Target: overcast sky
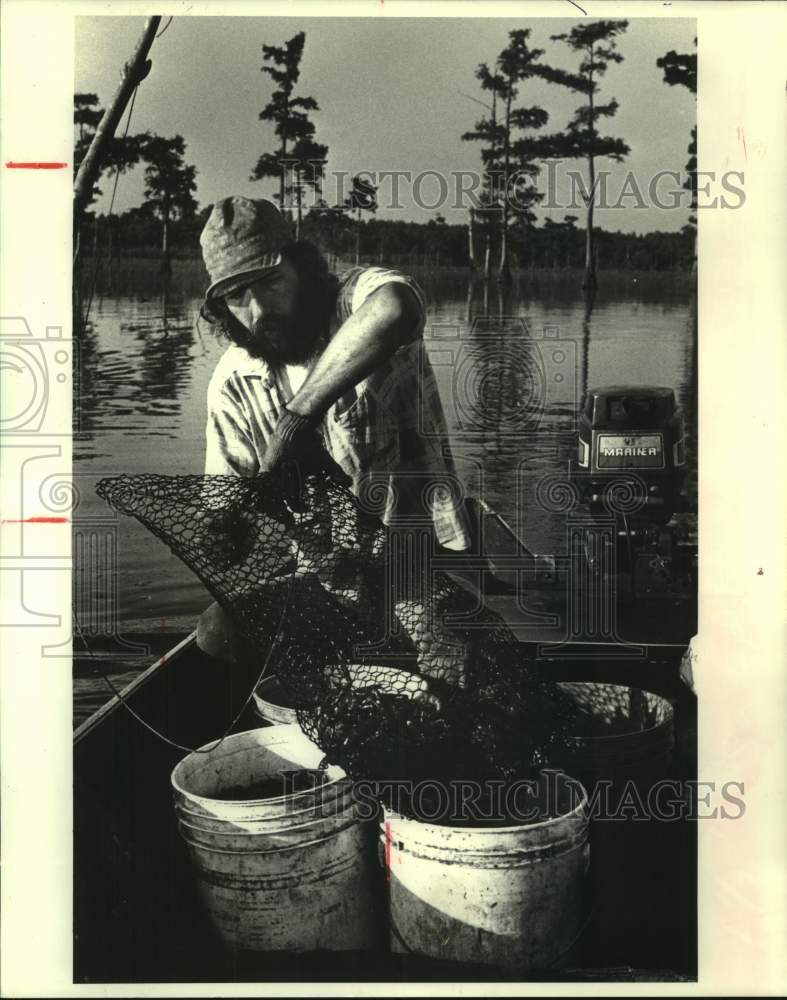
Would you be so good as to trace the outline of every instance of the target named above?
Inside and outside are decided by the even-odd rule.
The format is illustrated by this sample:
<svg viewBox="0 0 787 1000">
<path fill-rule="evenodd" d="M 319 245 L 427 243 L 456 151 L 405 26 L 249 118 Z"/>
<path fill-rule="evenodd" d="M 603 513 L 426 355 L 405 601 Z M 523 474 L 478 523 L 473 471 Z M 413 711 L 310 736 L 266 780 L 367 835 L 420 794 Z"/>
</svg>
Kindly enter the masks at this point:
<svg viewBox="0 0 787 1000">
<path fill-rule="evenodd" d="M 542 62 L 572 70 L 579 62 L 565 44 L 550 41 L 550 35 L 569 30 L 579 19 L 418 18 L 200 17 L 176 17 L 152 48 L 153 70 L 139 88 L 130 131 L 150 130 L 164 136 L 183 135 L 189 161 L 197 166 L 197 198 L 202 206 L 231 193 L 263 198 L 275 191 L 275 182 L 248 180 L 259 154 L 276 149 L 272 125 L 259 121 L 258 113 L 271 97 L 272 80 L 261 72 L 263 43 L 279 45 L 302 29 L 307 35 L 296 94 L 316 97 L 320 110 L 312 113 L 317 140 L 329 146 L 328 171 L 437 171 L 449 178 L 455 172 L 480 170 L 480 145 L 460 140 L 485 111 L 469 98 L 486 99 L 474 76 L 479 61 L 493 62 L 514 28 L 531 27 L 530 45 L 545 49 Z M 632 150 L 622 165 L 603 160 L 598 165 L 609 170 L 608 197 L 618 200 L 627 171 L 632 171 L 646 199 L 650 178 L 660 170 L 684 171 L 690 130 L 695 120 L 695 100 L 686 88 L 667 86 L 655 60 L 669 50 L 692 52 L 696 26 L 692 19 L 633 19 L 617 44 L 625 62 L 611 65 L 601 83 L 600 100 L 618 99 L 621 108 L 604 131 L 627 142 Z M 97 93 L 103 105 L 110 100 L 145 20 L 139 17 L 78 17 L 76 22 L 75 91 Z M 622 208 L 601 210 L 596 219 L 604 228 L 625 231 L 678 230 L 687 221 L 687 209 L 635 208 L 631 197 Z M 534 79 L 520 89 L 519 105 L 542 105 L 550 114 L 547 130 L 563 128 L 581 99 L 576 93 Z M 409 184 L 400 183 L 401 209 L 381 208 L 380 217 L 425 221 L 436 214 L 415 204 Z M 144 194 L 141 169 L 120 178 L 116 203 L 118 212 L 141 203 Z M 564 206 L 570 192 L 561 166 L 557 171 L 556 208 L 537 212 L 539 219 L 583 213 Z M 431 205 L 439 196 L 438 181 L 426 177 L 421 188 L 421 200 Z M 449 222 L 466 222 L 467 211 L 449 208 L 441 209 Z M 663 202 L 677 185 L 667 177 L 659 183 Z M 337 185 L 329 178 L 325 192 L 328 201 Z M 108 197 L 100 199 L 98 209 L 106 212 Z"/>
</svg>

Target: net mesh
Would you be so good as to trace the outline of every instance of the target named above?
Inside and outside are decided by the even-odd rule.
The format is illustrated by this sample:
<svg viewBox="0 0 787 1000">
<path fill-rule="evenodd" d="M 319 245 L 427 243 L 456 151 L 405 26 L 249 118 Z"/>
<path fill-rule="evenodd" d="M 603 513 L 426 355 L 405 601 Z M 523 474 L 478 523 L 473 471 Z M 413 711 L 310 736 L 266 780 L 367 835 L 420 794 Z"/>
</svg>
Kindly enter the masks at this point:
<svg viewBox="0 0 787 1000">
<path fill-rule="evenodd" d="M 532 774 L 552 758 L 555 747 L 567 739 L 577 712 L 574 700 L 532 677 L 521 647 L 503 621 L 446 573 L 433 569 L 420 556 L 426 534 L 392 529 L 362 510 L 352 493 L 327 473 L 309 476 L 293 491 L 292 480 L 278 472 L 255 477 L 134 475 L 101 480 L 96 490 L 113 508 L 137 518 L 196 573 L 236 625 L 262 663 L 267 657 L 269 673 L 275 673 L 306 734 L 325 752 L 325 763 L 338 764 L 354 779 L 510 779 Z"/>
</svg>

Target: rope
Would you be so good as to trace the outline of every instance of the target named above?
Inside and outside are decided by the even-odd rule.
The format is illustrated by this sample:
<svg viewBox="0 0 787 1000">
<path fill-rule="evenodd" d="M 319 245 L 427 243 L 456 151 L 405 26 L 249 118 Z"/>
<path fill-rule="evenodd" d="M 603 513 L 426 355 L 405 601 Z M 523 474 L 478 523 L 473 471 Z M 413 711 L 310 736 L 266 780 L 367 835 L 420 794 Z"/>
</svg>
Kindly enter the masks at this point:
<svg viewBox="0 0 787 1000">
<path fill-rule="evenodd" d="M 159 31 L 154 37 L 154 39 L 160 38 L 166 31 L 169 27 L 172 22 L 174 15 L 170 16 L 168 21 L 164 28 Z"/>
<path fill-rule="evenodd" d="M 75 604 L 72 604 L 72 613 L 76 629 L 89 657 L 93 661 L 105 682 L 124 709 L 138 722 L 155 736 L 171 747 L 190 753 L 212 753 L 220 747 L 232 731 L 252 700 L 255 691 L 264 678 L 289 605 L 295 579 L 300 548 L 296 540 L 297 553 L 290 579 L 288 589 L 274 637 L 271 642 L 262 667 L 242 706 L 213 746 L 197 748 L 181 744 L 171 739 L 149 723 L 130 706 L 122 693 L 116 686 L 104 669 L 99 659 L 93 654 L 82 629 Z"/>
<path fill-rule="evenodd" d="M 93 277 L 91 289 L 83 319 L 83 326 L 87 326 L 88 320 L 97 284 L 98 270 L 98 261 L 96 257 L 93 262 Z M 111 218 L 113 212 L 115 197 L 118 185 L 120 170 L 120 162 L 115 167 L 114 183 L 108 213 L 106 217 L 107 221 Z M 136 97 L 139 87 L 139 82 L 133 91 L 123 135 L 123 139 L 127 138 Z M 98 225 L 98 221 L 96 218 L 95 222 L 96 228 Z M 79 244 L 79 233 L 77 239 L 77 247 Z"/>
</svg>

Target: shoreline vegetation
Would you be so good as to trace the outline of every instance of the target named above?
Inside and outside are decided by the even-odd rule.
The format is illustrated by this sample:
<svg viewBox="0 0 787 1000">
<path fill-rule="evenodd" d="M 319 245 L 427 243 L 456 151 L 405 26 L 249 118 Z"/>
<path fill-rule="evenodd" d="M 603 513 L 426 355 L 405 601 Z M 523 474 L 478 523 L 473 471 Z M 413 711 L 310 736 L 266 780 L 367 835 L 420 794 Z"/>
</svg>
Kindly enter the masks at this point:
<svg viewBox="0 0 787 1000">
<path fill-rule="evenodd" d="M 316 212 L 305 217 L 301 226 L 300 238 L 316 244 L 329 262 L 336 260 L 349 266 L 356 263 L 400 267 L 448 268 L 493 277 L 477 259 L 474 264 L 468 253 L 468 227 L 447 223 L 441 215 L 424 223 L 374 219 L 348 225 L 345 216 L 340 227 Z M 161 253 L 157 220 L 143 207 L 117 216 L 87 215 L 83 223 L 82 258 L 156 259 L 160 261 L 201 260 L 199 236 L 212 206 L 205 207 L 192 218 L 171 224 L 166 255 Z M 691 271 L 694 264 L 694 235 L 686 230 L 642 233 L 611 231 L 598 228 L 594 230 L 596 270 L 657 271 Z M 575 225 L 574 216 L 558 224 L 547 219 L 542 226 L 534 226 L 508 249 L 510 271 L 549 270 L 583 270 L 585 265 L 585 233 Z"/>
<path fill-rule="evenodd" d="M 175 296 L 201 296 L 209 282 L 202 260 L 191 253 L 173 253 L 168 271 L 162 271 L 160 256 L 152 249 L 114 255 L 85 256 L 82 261 L 80 282 L 84 290 L 94 285 L 102 293 L 155 295 L 164 291 Z M 696 273 L 686 264 L 668 269 L 600 267 L 598 271 L 598 291 L 647 299 L 667 296 L 689 299 L 696 290 Z M 390 267 L 404 271 L 422 282 L 427 293 L 431 284 L 457 283 L 481 290 L 495 285 L 494 276 L 487 280 L 481 270 L 413 255 L 404 259 L 397 255 L 392 258 L 375 256 L 361 257 L 360 265 Z M 530 286 L 534 292 L 549 291 L 570 298 L 582 298 L 581 280 L 583 273 L 582 265 L 566 266 L 556 264 L 548 267 L 511 267 L 512 287 Z M 327 253 L 326 257 L 330 270 L 337 274 L 356 264 L 355 259 Z"/>
</svg>

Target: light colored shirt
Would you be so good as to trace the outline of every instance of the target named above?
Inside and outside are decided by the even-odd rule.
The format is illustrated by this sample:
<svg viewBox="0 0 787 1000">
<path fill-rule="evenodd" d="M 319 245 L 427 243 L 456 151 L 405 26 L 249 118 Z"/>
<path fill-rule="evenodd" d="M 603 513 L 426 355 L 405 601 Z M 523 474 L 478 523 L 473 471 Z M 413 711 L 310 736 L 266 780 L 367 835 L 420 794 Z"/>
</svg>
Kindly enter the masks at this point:
<svg viewBox="0 0 787 1000">
<path fill-rule="evenodd" d="M 334 324 L 338 328 L 378 288 L 389 282 L 403 283 L 412 289 L 422 308 L 417 339 L 399 348 L 388 360 L 327 411 L 319 428 L 328 451 L 352 481 L 352 488 L 362 508 L 381 517 L 389 525 L 431 521 L 438 541 L 446 547 L 463 550 L 471 545 L 468 522 L 447 439 L 445 418 L 435 379 L 422 339 L 426 310 L 422 293 L 413 279 L 394 270 L 376 267 L 353 269 L 340 279 Z M 259 473 L 264 453 L 281 411 L 305 380 L 308 370 L 302 366 L 287 366 L 277 371 L 238 345 L 231 345 L 218 362 L 208 388 L 206 474 L 253 476 Z"/>
</svg>

